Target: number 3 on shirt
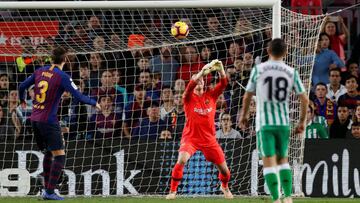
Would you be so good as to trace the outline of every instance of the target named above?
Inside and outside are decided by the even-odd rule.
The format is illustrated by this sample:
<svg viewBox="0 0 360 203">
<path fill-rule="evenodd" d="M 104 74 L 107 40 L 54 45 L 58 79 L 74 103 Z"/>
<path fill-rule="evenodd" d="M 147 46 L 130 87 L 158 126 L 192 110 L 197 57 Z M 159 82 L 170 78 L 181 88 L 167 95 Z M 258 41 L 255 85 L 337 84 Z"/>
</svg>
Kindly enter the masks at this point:
<svg viewBox="0 0 360 203">
<path fill-rule="evenodd" d="M 38 86 L 40 93 L 41 94 L 36 94 L 36 98 L 35 98 L 37 102 L 42 103 L 45 101 L 46 97 L 46 93 L 48 89 L 48 82 L 43 80 L 39 82 L 37 86 Z"/>
</svg>

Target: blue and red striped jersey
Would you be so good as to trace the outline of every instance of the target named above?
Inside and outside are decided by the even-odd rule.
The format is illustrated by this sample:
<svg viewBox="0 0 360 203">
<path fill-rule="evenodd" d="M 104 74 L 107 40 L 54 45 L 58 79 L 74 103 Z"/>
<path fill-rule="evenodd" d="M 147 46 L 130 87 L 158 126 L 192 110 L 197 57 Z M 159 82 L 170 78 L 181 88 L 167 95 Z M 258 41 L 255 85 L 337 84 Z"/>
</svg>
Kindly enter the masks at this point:
<svg viewBox="0 0 360 203">
<path fill-rule="evenodd" d="M 37 69 L 33 74 L 20 84 L 19 89 L 19 94 L 20 100 L 25 100 L 25 90 L 34 84 L 34 89 L 35 97 L 33 101 L 33 108 L 31 116 L 31 121 L 36 121 L 50 123 L 58 123 L 57 112 L 61 97 L 64 91 L 70 92 L 75 98 L 84 103 L 96 106 L 96 101 L 84 95 L 79 92 L 77 87 L 69 76 L 57 67 L 48 66 L 44 66 L 44 67 Z"/>
</svg>

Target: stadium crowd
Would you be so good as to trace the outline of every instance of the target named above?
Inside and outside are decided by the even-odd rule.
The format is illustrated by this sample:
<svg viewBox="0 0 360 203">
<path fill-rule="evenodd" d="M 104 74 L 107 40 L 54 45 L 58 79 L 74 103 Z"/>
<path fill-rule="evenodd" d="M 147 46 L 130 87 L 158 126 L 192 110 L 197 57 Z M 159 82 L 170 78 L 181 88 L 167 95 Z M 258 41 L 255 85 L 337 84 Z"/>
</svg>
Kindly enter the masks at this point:
<svg viewBox="0 0 360 203">
<path fill-rule="evenodd" d="M 44 43 L 34 47 L 28 37 L 22 38 L 23 54 L 16 59 L 14 70 L 0 71 L 0 140 L 11 140 L 32 139 L 29 118 L 31 112 L 34 95 L 33 87 L 28 88 L 27 108 L 19 107 L 17 85 L 32 73 L 39 67 L 49 64 L 52 59 L 45 55 L 61 40 L 69 46 L 69 54 L 64 69 L 72 78 L 80 91 L 98 101 L 103 110 L 99 112 L 71 98 L 70 94 L 64 94 L 61 99 L 61 107 L 58 113 L 64 137 L 69 140 L 80 139 L 106 139 L 119 138 L 135 140 L 180 139 L 185 122 L 182 94 L 192 75 L 213 59 L 221 59 L 225 66 L 229 84 L 224 93 L 217 99 L 216 135 L 219 139 L 226 138 L 245 138 L 254 136 L 254 129 L 244 132 L 239 129 L 238 122 L 242 96 L 252 68 L 256 63 L 267 60 L 266 46 L 271 37 L 271 29 L 267 28 L 262 32 L 246 32 L 235 40 L 215 40 L 175 47 L 165 43 L 158 48 L 148 48 L 154 46 L 153 42 L 141 34 L 130 34 L 127 40 L 114 33 L 105 35 L 101 17 L 93 15 L 89 17 L 86 25 L 68 23 L 56 38 L 47 38 Z M 306 138 L 360 138 L 359 51 L 360 38 L 350 40 L 356 42 L 352 47 L 351 55 L 347 53 L 345 47 L 350 35 L 342 17 L 335 19 L 327 18 L 320 35 L 312 75 L 310 98 L 312 102 L 309 106 Z M 206 32 L 215 35 L 222 32 L 218 17 L 212 14 L 207 16 L 205 28 Z M 234 32 L 241 32 L 251 27 L 251 22 L 243 19 L 235 21 Z M 206 78 L 207 87 L 211 88 L 219 79 L 215 73 Z M 88 54 L 76 54 L 78 46 L 89 47 L 95 51 Z M 251 123 L 255 120 L 256 105 L 254 100 L 251 105 Z M 128 49 L 119 51 L 126 40 Z M 118 51 L 105 51 L 110 49 Z"/>
</svg>

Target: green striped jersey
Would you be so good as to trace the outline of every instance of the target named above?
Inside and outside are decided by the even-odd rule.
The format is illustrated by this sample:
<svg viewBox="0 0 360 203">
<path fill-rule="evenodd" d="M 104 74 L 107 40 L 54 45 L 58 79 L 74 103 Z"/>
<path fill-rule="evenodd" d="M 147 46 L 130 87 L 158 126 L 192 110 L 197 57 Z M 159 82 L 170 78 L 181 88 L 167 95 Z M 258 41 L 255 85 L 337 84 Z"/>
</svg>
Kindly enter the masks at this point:
<svg viewBox="0 0 360 203">
<path fill-rule="evenodd" d="M 327 122 L 325 117 L 321 116 L 315 116 L 313 120 L 314 123 L 318 123 L 325 127 L 326 129 L 328 127 Z"/>
<path fill-rule="evenodd" d="M 319 123 L 311 122 L 307 125 L 305 133 L 305 138 L 309 139 L 320 138 L 327 139 L 329 138 L 328 135 L 327 129 L 321 124 Z"/>
<path fill-rule="evenodd" d="M 287 65 L 282 61 L 269 60 L 267 62 L 254 66 L 251 72 L 249 81 L 246 88 L 246 91 L 256 93 L 256 131 L 259 131 L 261 127 L 268 126 L 282 126 L 289 125 L 289 99 L 291 91 L 294 90 L 296 94 L 301 94 L 306 92 L 297 71 Z"/>
</svg>

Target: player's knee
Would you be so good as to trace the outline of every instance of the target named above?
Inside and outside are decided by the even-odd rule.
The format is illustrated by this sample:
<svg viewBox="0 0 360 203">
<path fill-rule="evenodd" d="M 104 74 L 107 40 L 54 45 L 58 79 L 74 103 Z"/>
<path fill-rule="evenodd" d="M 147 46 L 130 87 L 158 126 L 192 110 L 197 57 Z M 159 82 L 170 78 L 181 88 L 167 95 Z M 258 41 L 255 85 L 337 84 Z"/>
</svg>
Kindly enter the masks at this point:
<svg viewBox="0 0 360 203">
<path fill-rule="evenodd" d="M 279 157 L 278 160 L 278 165 L 287 164 L 288 162 L 288 157 Z"/>
<path fill-rule="evenodd" d="M 187 163 L 187 159 L 185 158 L 181 158 L 183 159 L 179 159 L 177 162 L 178 164 L 185 165 Z"/>
<path fill-rule="evenodd" d="M 179 156 L 177 163 L 178 164 L 185 165 L 189 159 L 191 157 L 187 154 L 189 153 L 184 152 L 186 153 L 180 153 Z"/>
</svg>

